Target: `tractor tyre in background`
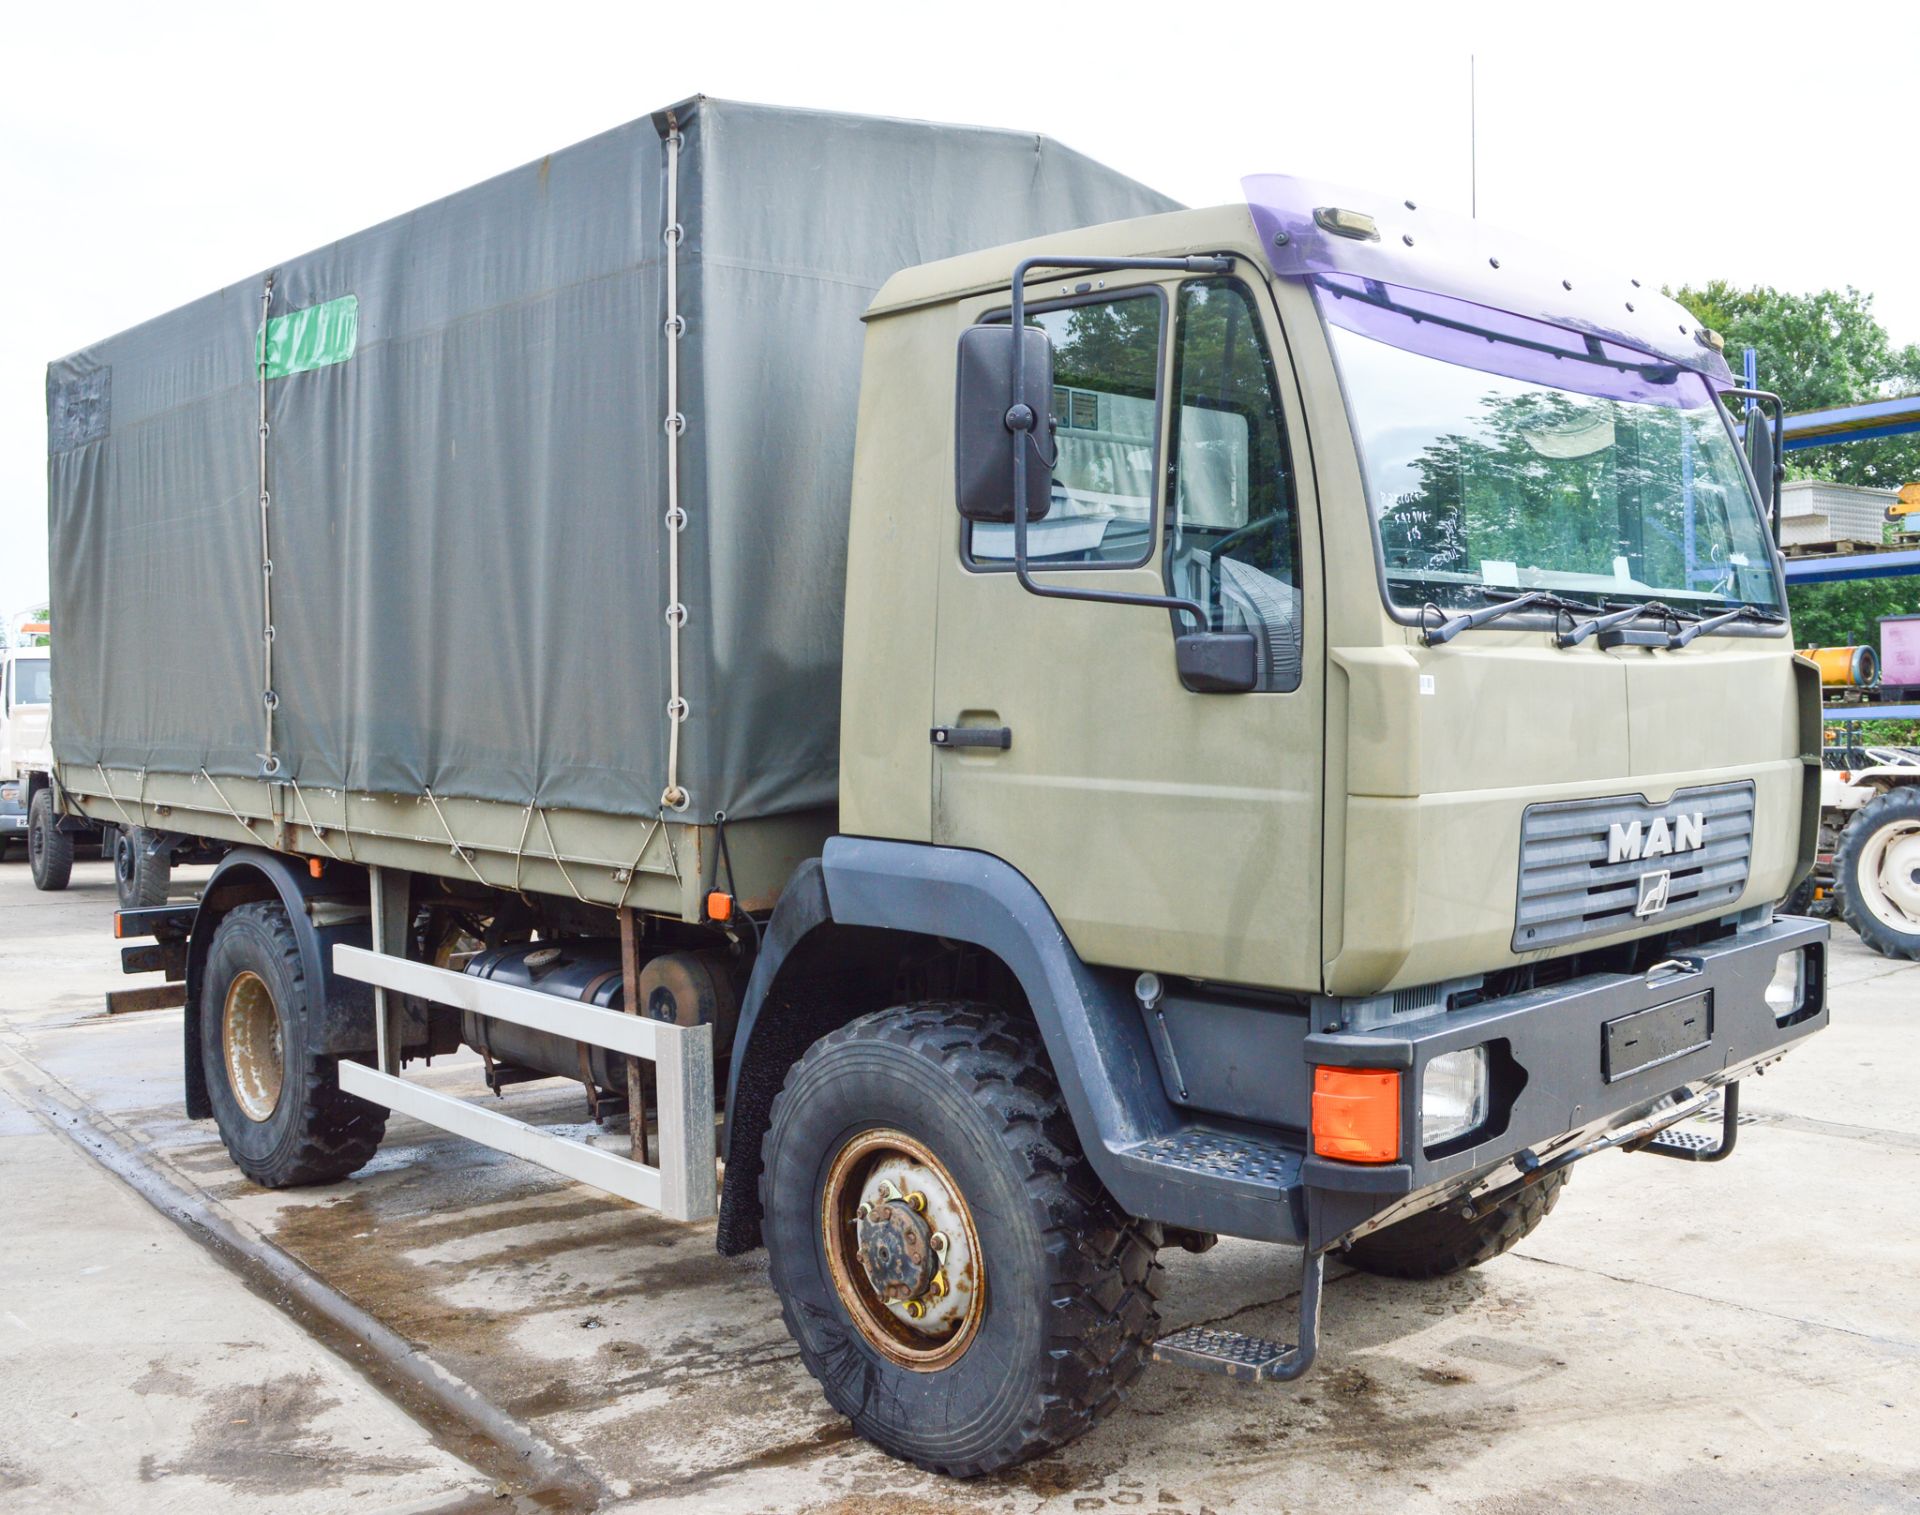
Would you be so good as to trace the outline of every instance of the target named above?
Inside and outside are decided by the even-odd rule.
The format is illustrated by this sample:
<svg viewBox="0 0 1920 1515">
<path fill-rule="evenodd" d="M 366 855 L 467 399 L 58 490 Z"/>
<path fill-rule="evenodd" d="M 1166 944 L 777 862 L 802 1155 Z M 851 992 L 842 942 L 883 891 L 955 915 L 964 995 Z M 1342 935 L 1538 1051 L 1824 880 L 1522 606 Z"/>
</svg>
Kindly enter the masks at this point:
<svg viewBox="0 0 1920 1515">
<path fill-rule="evenodd" d="M 1920 788 L 1905 786 L 1885 790 L 1860 809 L 1844 830 L 1834 864 L 1840 914 L 1870 948 L 1885 957 L 1920 960 Z"/>
</svg>

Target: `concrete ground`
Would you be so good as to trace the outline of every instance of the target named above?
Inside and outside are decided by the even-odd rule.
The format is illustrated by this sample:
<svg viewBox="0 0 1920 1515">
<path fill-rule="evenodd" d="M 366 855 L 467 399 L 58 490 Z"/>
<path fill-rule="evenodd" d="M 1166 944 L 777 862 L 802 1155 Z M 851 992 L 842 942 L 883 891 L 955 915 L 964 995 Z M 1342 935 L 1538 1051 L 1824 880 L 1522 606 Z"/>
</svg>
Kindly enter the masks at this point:
<svg viewBox="0 0 1920 1515">
<path fill-rule="evenodd" d="M 1672 1511 L 1909 1511 L 1920 1507 L 1920 1080 L 1920 967 L 1881 961 L 1836 927 L 1832 1028 L 1749 1088 L 1736 1158 L 1709 1168 L 1612 1154 L 1582 1165 L 1547 1224 L 1515 1252 L 1464 1278 L 1417 1286 L 1330 1270 L 1319 1368 L 1293 1388 L 1252 1388 L 1151 1367 L 1120 1411 L 1073 1449 L 1005 1477 L 960 1485 L 918 1473 L 860 1443 L 817 1395 L 781 1325 L 762 1257 L 718 1258 L 709 1226 L 681 1226 L 402 1119 L 372 1165 L 346 1183 L 293 1193 L 256 1191 L 229 1165 L 214 1129 L 181 1114 L 179 1010 L 105 1018 L 101 992 L 122 985 L 109 926 L 113 889 L 104 864 L 81 864 L 66 895 L 37 895 L 18 861 L 0 864 L 0 1461 L 0 1510 L 355 1510 L 1044 1511 Z M 1296 1252 L 1228 1241 L 1202 1257 L 1168 1253 L 1167 1325 L 1205 1322 L 1282 1338 L 1291 1334 Z M 509 1092 L 508 1108 L 553 1123 L 583 1120 L 579 1092 L 543 1083 Z M 455 1058 L 427 1075 L 448 1089 L 478 1088 L 472 1063 Z"/>
</svg>

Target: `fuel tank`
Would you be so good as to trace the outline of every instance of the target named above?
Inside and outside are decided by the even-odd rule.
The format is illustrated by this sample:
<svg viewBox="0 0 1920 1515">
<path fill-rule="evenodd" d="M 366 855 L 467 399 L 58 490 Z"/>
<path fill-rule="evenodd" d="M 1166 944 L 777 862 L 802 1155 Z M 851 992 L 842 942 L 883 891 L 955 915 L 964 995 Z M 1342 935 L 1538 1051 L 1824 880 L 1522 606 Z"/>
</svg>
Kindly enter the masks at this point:
<svg viewBox="0 0 1920 1515">
<path fill-rule="evenodd" d="M 549 942 L 516 943 L 489 949 L 471 959 L 464 970 L 473 975 L 617 1011 L 626 1011 L 627 995 L 618 940 L 607 938 L 580 938 Z M 672 1024 L 713 1026 L 716 1062 L 728 1053 L 738 1015 L 738 994 L 732 964 L 722 951 L 656 953 L 642 962 L 637 990 L 642 1013 Z M 551 1033 L 465 1011 L 462 1016 L 462 1040 L 496 1061 L 621 1092 L 627 1088 L 627 1056 Z"/>
</svg>

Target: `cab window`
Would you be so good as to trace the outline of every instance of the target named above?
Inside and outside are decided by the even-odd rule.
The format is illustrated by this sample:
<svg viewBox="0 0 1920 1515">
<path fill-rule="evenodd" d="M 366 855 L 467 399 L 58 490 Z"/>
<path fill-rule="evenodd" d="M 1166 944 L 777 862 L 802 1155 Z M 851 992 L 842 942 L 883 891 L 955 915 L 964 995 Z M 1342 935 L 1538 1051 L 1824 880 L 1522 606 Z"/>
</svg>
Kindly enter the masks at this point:
<svg viewBox="0 0 1920 1515">
<path fill-rule="evenodd" d="M 1054 350 L 1053 441 L 1056 451 L 1047 516 L 1028 525 L 1028 560 L 1037 566 L 1137 567 L 1149 560 L 1153 543 L 1161 334 L 1163 302 L 1157 291 L 1144 291 L 1028 312 L 1028 325 L 1046 331 Z M 1010 566 L 1014 555 L 1012 524 L 975 522 L 969 524 L 968 554 L 975 567 Z"/>
<path fill-rule="evenodd" d="M 1190 282 L 1180 289 L 1176 309 L 1174 393 L 1177 397 L 1171 428 L 1165 567 L 1168 592 L 1197 602 L 1207 611 L 1208 629 L 1255 633 L 1258 690 L 1280 692 L 1297 689 L 1301 678 L 1302 630 L 1297 509 L 1291 461 L 1279 415 L 1274 368 L 1256 308 L 1244 285 L 1229 279 Z"/>
</svg>

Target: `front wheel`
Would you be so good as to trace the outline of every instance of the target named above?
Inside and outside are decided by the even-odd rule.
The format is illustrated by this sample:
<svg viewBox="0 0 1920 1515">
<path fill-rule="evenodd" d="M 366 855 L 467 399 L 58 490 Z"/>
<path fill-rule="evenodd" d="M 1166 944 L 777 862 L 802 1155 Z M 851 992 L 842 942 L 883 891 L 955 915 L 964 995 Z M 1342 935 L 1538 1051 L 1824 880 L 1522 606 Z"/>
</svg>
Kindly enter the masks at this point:
<svg viewBox="0 0 1920 1515">
<path fill-rule="evenodd" d="M 209 949 L 199 1009 L 202 1066 L 216 1123 L 231 1160 L 255 1183 L 272 1188 L 328 1183 L 351 1174 L 372 1158 L 384 1133 L 388 1111 L 338 1089 L 336 1057 L 308 1050 L 306 1029 L 315 1017 L 298 943 L 284 908 L 275 900 L 240 905 L 220 920 Z"/>
<path fill-rule="evenodd" d="M 1864 805 L 1845 829 L 1835 863 L 1841 915 L 1867 945 L 1882 956 L 1920 960 L 1920 788 L 1903 786 L 1885 791 Z"/>
<path fill-rule="evenodd" d="M 1415 1280 L 1437 1279 L 1468 1270 L 1505 1253 L 1534 1230 L 1553 1208 L 1569 1176 L 1563 1169 L 1523 1189 L 1470 1221 L 1451 1206 L 1427 1210 L 1354 1241 L 1341 1256 L 1356 1268 L 1376 1275 Z"/>
<path fill-rule="evenodd" d="M 71 835 L 58 829 L 51 789 L 41 788 L 34 794 L 29 807 L 28 849 L 32 878 L 36 888 L 42 891 L 60 891 L 68 887 L 74 858 L 74 845 Z"/>
<path fill-rule="evenodd" d="M 876 1012 L 826 1036 L 793 1066 L 770 1114 L 760 1191 L 772 1277 L 788 1328 L 833 1407 L 880 1448 L 932 1471 L 964 1477 L 995 1471 L 1072 1442 L 1112 1408 L 1145 1363 L 1156 1328 L 1157 1231 L 1121 1212 L 1092 1172 L 1032 1029 L 986 1006 L 932 1002 Z"/>
</svg>

